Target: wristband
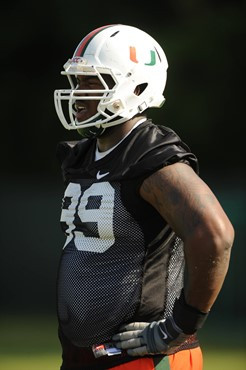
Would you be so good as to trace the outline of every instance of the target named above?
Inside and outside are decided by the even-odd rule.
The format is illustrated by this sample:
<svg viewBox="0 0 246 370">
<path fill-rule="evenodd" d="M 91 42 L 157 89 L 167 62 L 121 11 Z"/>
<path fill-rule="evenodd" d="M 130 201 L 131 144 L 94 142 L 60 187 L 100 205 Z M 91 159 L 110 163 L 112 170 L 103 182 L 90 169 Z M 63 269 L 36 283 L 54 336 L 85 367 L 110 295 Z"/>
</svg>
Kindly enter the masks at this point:
<svg viewBox="0 0 246 370">
<path fill-rule="evenodd" d="M 173 317 L 176 324 L 182 329 L 185 334 L 193 334 L 199 329 L 202 327 L 206 319 L 207 319 L 208 313 L 204 313 L 186 303 L 184 294 L 184 290 L 182 289 L 180 297 L 176 299 L 173 310 Z"/>
</svg>

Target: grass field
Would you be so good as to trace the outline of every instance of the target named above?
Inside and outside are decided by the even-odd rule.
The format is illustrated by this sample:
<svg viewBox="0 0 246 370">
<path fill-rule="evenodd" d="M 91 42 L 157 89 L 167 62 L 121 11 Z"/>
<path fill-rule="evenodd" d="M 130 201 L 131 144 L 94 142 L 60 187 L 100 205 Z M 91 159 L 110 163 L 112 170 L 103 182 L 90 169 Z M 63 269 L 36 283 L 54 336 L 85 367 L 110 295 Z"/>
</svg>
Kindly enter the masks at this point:
<svg viewBox="0 0 246 370">
<path fill-rule="evenodd" d="M 0 319 L 1 336 L 0 337 L 0 370 L 59 370 L 60 362 L 60 346 L 56 335 L 57 327 L 56 319 L 53 317 L 27 317 L 5 316 Z M 231 326 L 229 329 L 227 324 L 216 328 L 211 334 L 211 329 L 207 324 L 200 334 L 200 340 L 202 345 L 204 356 L 204 370 L 246 370 L 246 366 L 245 325 L 240 325 L 234 333 Z M 232 343 L 228 343 L 229 338 L 233 338 Z M 205 329 L 207 325 L 208 329 Z"/>
</svg>

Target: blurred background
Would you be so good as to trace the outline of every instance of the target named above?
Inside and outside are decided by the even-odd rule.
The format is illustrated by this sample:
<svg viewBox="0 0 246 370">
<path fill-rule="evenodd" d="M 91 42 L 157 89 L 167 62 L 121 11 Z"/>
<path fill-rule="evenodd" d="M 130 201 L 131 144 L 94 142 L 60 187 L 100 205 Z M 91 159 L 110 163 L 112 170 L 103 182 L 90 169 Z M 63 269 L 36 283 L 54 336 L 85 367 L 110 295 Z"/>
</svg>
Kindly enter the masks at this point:
<svg viewBox="0 0 246 370">
<path fill-rule="evenodd" d="M 56 116 L 53 101 L 53 90 L 67 87 L 66 78 L 59 75 L 63 65 L 72 54 L 82 38 L 93 29 L 111 23 L 119 23 L 133 25 L 147 32 L 161 44 L 167 56 L 169 64 L 167 84 L 165 92 L 166 102 L 162 109 L 151 111 L 154 122 L 172 127 L 199 158 L 201 176 L 209 185 L 217 196 L 234 225 L 236 236 L 229 270 L 225 283 L 206 324 L 200 335 L 205 361 L 204 370 L 246 369 L 246 296 L 245 292 L 246 230 L 246 179 L 244 126 L 245 122 L 245 31 L 246 1 L 232 0 L 217 1 L 211 0 L 167 0 L 162 2 L 122 1 L 96 1 L 91 2 L 56 0 L 33 2 L 25 0 L 1 3 L 1 10 L 1 130 L 1 160 L 0 195 L 1 203 L 0 234 L 1 256 L 0 262 L 1 286 L 0 324 L 1 329 L 0 350 L 0 370 L 54 370 L 60 367 L 60 348 L 56 333 L 57 328 L 55 300 L 56 273 L 64 240 L 59 224 L 63 186 L 59 165 L 55 156 L 57 142 L 64 140 L 78 139 L 77 134 L 64 129 Z"/>
</svg>

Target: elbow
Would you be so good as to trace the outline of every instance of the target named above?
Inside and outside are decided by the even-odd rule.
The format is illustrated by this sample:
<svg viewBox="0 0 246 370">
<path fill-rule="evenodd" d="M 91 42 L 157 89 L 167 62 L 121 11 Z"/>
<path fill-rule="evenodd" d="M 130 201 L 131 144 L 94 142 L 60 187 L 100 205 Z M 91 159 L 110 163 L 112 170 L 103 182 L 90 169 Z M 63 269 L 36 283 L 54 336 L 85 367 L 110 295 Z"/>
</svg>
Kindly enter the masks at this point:
<svg viewBox="0 0 246 370">
<path fill-rule="evenodd" d="M 234 229 L 231 223 L 227 218 L 223 219 L 217 219 L 207 223 L 205 222 L 199 226 L 191 237 L 189 241 L 187 239 L 187 244 L 196 247 L 194 246 L 200 245 L 200 250 L 204 250 L 204 253 L 208 254 L 215 257 L 221 257 L 224 255 L 229 255 L 234 241 Z"/>
<path fill-rule="evenodd" d="M 219 226 L 215 231 L 214 239 L 215 241 L 215 245 L 218 250 L 222 252 L 226 252 L 231 250 L 232 247 L 234 242 L 235 232 L 233 227 L 230 221 L 227 219 L 228 220 L 221 221 Z"/>
<path fill-rule="evenodd" d="M 232 225 L 229 220 L 223 221 L 219 220 L 217 224 L 212 227 L 204 228 L 201 239 L 204 240 L 204 243 L 207 247 L 207 251 L 211 250 L 210 251 L 211 255 L 219 257 L 225 256 L 229 256 L 233 245 L 235 234 L 234 229 Z M 206 243 L 205 241 L 206 238 Z"/>
</svg>

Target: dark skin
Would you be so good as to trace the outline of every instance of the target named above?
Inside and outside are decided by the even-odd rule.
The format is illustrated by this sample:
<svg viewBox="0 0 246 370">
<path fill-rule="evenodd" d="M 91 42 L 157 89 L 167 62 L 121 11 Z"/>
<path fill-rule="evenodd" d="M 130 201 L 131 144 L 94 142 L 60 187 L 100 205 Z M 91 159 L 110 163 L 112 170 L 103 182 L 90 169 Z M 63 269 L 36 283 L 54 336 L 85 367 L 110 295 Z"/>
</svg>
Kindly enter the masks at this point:
<svg viewBox="0 0 246 370">
<path fill-rule="evenodd" d="M 234 238 L 234 230 L 232 225 L 216 197 L 206 183 L 195 173 L 191 167 L 183 163 L 176 163 L 165 167 L 153 174 L 144 181 L 140 189 L 140 194 L 143 199 L 154 207 L 184 242 L 184 249 L 188 278 L 185 287 L 185 297 L 188 304 L 203 312 L 208 312 L 213 305 L 222 287 L 229 265 L 230 253 Z M 105 151 L 113 147 L 128 133 L 138 120 L 145 116 L 136 116 L 123 124 L 107 129 L 103 135 L 96 140 L 100 151 Z M 98 100 L 84 101 L 85 109 L 82 114 L 84 118 L 93 115 L 97 112 Z M 100 81 L 85 81 L 83 76 L 78 76 L 79 88 L 84 88 L 102 89 L 103 87 Z"/>
<path fill-rule="evenodd" d="M 185 259 L 188 273 L 188 279 L 185 289 L 186 302 L 192 306 L 203 312 L 208 312 L 214 303 L 220 291 L 228 269 L 231 249 L 234 237 L 234 230 L 227 216 L 212 191 L 190 167 L 183 163 L 177 163 L 163 168 L 152 175 L 143 182 L 140 191 L 141 196 L 156 209 L 169 224 L 176 233 L 184 242 Z"/>
<path fill-rule="evenodd" d="M 144 115 L 138 115 L 129 120 L 122 124 L 115 126 L 110 127 L 104 132 L 102 136 L 97 139 L 98 149 L 101 151 L 105 151 L 109 149 L 118 143 L 131 129 L 137 121 L 145 117 Z M 77 77 L 78 89 L 85 90 L 99 90 L 104 89 L 104 87 L 100 80 L 96 77 L 79 75 Z M 89 118 L 97 113 L 98 100 L 82 100 L 77 102 L 83 105 L 84 110 L 76 114 L 78 121 L 82 121 Z M 107 84 L 109 88 L 113 88 L 114 84 L 110 76 L 104 74 L 104 79 Z M 135 93 L 137 94 L 140 92 L 136 88 Z M 78 96 L 82 96 L 82 94 L 77 94 Z M 90 94 L 85 94 L 83 95 L 87 96 Z M 91 93 L 90 96 L 93 96 Z M 100 94 L 93 94 L 98 95 Z"/>
<path fill-rule="evenodd" d="M 79 122 L 87 119 L 94 115 L 97 112 L 98 100 L 77 100 L 76 102 L 77 110 L 76 117 Z M 77 82 L 78 86 L 77 89 L 86 90 L 99 90 L 104 89 L 104 87 L 98 78 L 93 76 L 88 76 L 78 75 L 77 78 Z M 75 94 L 80 97 L 85 96 L 92 96 L 99 95 L 101 94 L 86 93 L 82 94 L 80 93 Z"/>
<path fill-rule="evenodd" d="M 122 124 L 108 128 L 101 137 L 97 138 L 97 142 L 98 148 L 100 152 L 106 151 L 116 145 L 131 129 L 140 119 L 144 118 L 144 116 L 138 116 Z"/>
</svg>

